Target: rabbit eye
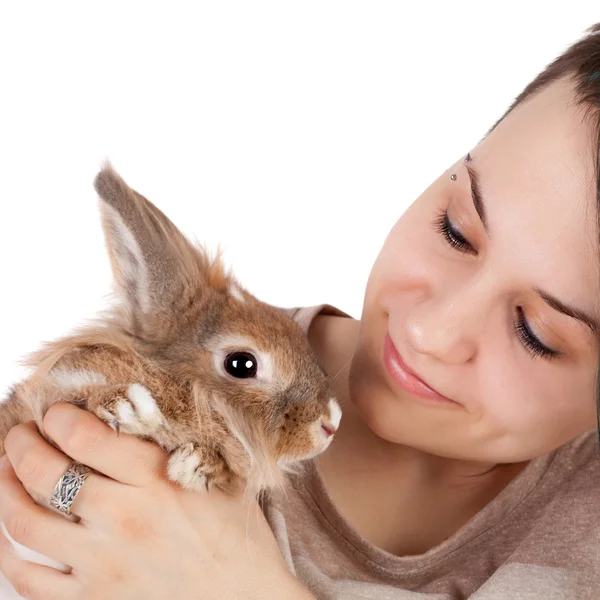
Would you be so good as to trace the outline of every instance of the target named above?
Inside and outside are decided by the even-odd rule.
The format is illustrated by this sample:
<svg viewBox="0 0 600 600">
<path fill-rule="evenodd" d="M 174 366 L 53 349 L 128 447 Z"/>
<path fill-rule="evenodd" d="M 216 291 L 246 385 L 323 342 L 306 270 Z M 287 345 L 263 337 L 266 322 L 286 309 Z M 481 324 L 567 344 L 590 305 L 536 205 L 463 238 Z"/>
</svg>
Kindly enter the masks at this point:
<svg viewBox="0 0 600 600">
<path fill-rule="evenodd" d="M 257 372 L 257 362 L 254 356 L 247 352 L 235 352 L 228 355 L 225 360 L 224 365 L 226 372 L 236 378 L 248 378 L 255 377 Z"/>
</svg>

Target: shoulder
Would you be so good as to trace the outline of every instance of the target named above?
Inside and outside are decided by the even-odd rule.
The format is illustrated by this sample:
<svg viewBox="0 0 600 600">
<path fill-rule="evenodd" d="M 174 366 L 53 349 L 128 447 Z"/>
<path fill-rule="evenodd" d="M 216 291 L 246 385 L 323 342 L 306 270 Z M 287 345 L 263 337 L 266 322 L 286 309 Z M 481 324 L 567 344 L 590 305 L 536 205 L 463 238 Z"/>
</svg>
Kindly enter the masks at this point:
<svg viewBox="0 0 600 600">
<path fill-rule="evenodd" d="M 360 321 L 354 318 L 349 314 L 330 304 L 320 304 L 315 306 L 287 309 L 288 313 L 298 324 L 306 334 L 308 341 L 318 360 L 327 373 L 336 373 L 333 383 L 335 391 L 339 398 L 343 397 L 345 393 L 348 367 L 357 346 L 360 327 Z"/>
<path fill-rule="evenodd" d="M 532 529 L 533 537 L 541 543 L 543 539 L 552 540 L 551 545 L 555 553 L 561 554 L 566 550 L 564 560 L 574 566 L 582 560 L 586 563 L 591 553 L 597 556 L 600 551 L 600 455 L 597 432 L 591 431 L 576 438 L 551 453 L 551 460 L 543 477 L 538 481 L 527 503 L 527 520 Z"/>
<path fill-rule="evenodd" d="M 324 303 L 316 305 L 303 307 L 283 308 L 279 308 L 291 318 L 307 333 L 314 321 L 322 321 L 327 317 L 339 317 L 352 319 L 351 315 L 332 305 Z"/>
<path fill-rule="evenodd" d="M 549 475 L 557 484 L 557 497 L 561 502 L 571 504 L 572 510 L 579 512 L 594 507 L 594 516 L 600 525 L 600 445 L 597 431 L 590 431 L 576 438 L 555 451 L 555 455 Z"/>
</svg>

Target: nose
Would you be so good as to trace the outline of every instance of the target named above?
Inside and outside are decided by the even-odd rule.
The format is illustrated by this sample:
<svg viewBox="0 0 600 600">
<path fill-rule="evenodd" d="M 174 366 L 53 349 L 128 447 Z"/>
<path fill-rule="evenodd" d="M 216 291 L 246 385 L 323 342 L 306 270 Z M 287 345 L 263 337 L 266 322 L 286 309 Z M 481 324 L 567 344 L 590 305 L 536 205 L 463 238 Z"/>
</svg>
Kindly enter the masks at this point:
<svg viewBox="0 0 600 600">
<path fill-rule="evenodd" d="M 341 418 L 341 410 L 336 400 L 331 398 L 328 404 L 329 414 L 321 418 L 321 430 L 327 438 L 332 437 L 338 428 Z"/>
<path fill-rule="evenodd" d="M 416 353 L 425 354 L 449 364 L 463 364 L 475 356 L 482 327 L 489 316 L 484 314 L 483 300 L 480 295 L 475 299 L 473 288 L 463 288 L 450 296 L 437 299 L 431 298 L 414 307 L 405 322 L 407 342 Z"/>
</svg>

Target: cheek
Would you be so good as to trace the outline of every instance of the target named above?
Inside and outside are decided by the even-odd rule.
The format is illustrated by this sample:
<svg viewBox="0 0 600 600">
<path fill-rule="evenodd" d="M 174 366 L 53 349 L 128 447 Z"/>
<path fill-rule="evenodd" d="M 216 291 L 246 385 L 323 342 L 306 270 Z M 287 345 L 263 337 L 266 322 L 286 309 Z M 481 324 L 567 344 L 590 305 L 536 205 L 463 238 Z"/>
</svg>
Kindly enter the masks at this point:
<svg viewBox="0 0 600 600">
<path fill-rule="evenodd" d="M 438 455 L 456 459 L 497 462 L 517 462 L 530 459 L 549 452 L 595 426 L 596 417 L 593 370 L 582 368 L 553 372 L 556 366 L 533 365 L 525 356 L 517 360 L 501 348 L 490 349 L 490 358 L 468 377 L 463 389 L 472 403 L 469 411 L 448 411 L 429 408 L 385 383 L 381 362 L 375 352 L 385 318 L 370 314 L 361 328 L 361 339 L 351 365 L 349 382 L 352 402 L 360 418 L 375 435 L 392 443 L 405 445 Z"/>
<path fill-rule="evenodd" d="M 553 364 L 529 364 L 525 361 L 519 365 L 512 363 L 504 364 L 496 359 L 494 366 L 482 370 L 481 379 L 493 383 L 481 392 L 480 421 L 483 437 L 498 451 L 512 456 L 528 458 L 549 452 L 595 426 L 596 416 L 593 375 L 583 369 Z"/>
</svg>

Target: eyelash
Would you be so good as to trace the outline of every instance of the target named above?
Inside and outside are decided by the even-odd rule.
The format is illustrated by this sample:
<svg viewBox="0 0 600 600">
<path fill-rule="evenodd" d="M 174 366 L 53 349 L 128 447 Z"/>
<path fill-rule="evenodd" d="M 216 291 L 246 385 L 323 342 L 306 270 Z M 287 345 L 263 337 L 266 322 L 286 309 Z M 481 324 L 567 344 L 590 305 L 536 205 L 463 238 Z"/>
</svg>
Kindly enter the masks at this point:
<svg viewBox="0 0 600 600">
<path fill-rule="evenodd" d="M 515 322 L 515 328 L 520 339 L 527 350 L 535 357 L 540 356 L 549 359 L 556 358 L 560 353 L 544 345 L 533 333 L 526 319 L 522 307 L 517 308 L 518 317 Z M 474 250 L 472 246 L 454 227 L 448 217 L 447 211 L 443 209 L 434 221 L 435 228 L 442 236 L 448 244 L 457 250 L 464 253 L 470 253 L 470 250 Z"/>
</svg>

